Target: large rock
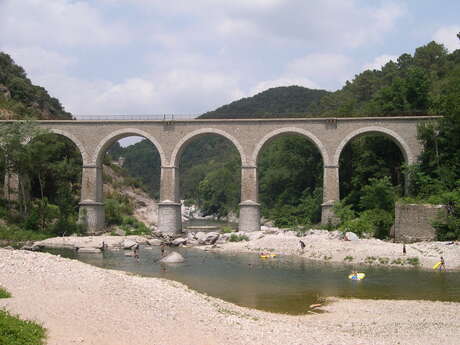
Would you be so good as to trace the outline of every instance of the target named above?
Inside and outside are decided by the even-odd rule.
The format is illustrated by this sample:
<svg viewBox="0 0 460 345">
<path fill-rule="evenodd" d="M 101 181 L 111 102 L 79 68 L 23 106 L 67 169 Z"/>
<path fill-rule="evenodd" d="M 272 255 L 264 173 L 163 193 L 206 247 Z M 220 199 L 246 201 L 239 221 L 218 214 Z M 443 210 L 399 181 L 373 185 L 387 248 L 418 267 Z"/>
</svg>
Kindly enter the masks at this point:
<svg viewBox="0 0 460 345">
<path fill-rule="evenodd" d="M 351 232 L 346 232 L 344 238 L 346 240 L 351 241 L 355 241 L 359 240 L 359 238 L 355 233 Z"/>
<path fill-rule="evenodd" d="M 123 249 L 130 249 L 134 247 L 134 246 L 138 243 L 132 240 L 126 239 L 124 240 L 122 245 Z"/>
<path fill-rule="evenodd" d="M 160 262 L 165 263 L 181 263 L 185 261 L 182 255 L 176 252 L 172 252 L 160 260 Z"/>
<path fill-rule="evenodd" d="M 207 238 L 207 234 L 203 232 L 197 232 L 195 235 L 196 240 L 201 244 L 205 244 L 206 238 Z"/>
<path fill-rule="evenodd" d="M 264 237 L 264 235 L 263 233 L 259 231 L 254 231 L 256 232 L 249 232 L 245 235 L 250 239 L 248 240 L 256 240 L 260 239 Z"/>
<path fill-rule="evenodd" d="M 158 239 L 149 239 L 147 243 L 152 246 L 160 246 L 162 244 L 162 240 Z"/>
<path fill-rule="evenodd" d="M 208 232 L 205 238 L 205 244 L 215 244 L 215 243 L 218 239 L 220 235 L 219 233 L 213 232 Z"/>
<path fill-rule="evenodd" d="M 172 241 L 172 245 L 174 246 L 185 245 L 187 241 L 188 240 L 181 237 L 180 237 L 178 238 L 177 238 Z"/>
</svg>

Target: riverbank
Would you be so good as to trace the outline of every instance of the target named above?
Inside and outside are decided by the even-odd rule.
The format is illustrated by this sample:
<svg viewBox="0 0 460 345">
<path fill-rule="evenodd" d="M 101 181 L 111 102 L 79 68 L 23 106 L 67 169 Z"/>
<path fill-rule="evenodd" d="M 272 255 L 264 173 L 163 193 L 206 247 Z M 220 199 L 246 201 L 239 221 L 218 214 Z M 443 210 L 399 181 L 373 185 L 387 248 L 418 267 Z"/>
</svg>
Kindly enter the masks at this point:
<svg viewBox="0 0 460 345">
<path fill-rule="evenodd" d="M 433 265 L 439 261 L 441 256 L 445 259 L 448 270 L 460 270 L 460 242 L 419 242 L 405 245 L 406 253 L 403 253 L 403 244 L 375 239 L 359 239 L 351 241 L 344 240 L 338 231 L 314 230 L 309 230 L 302 236 L 298 237 L 294 231 L 268 231 L 248 233 L 249 241 L 231 242 L 220 243 L 214 250 L 229 252 L 268 252 L 283 255 L 295 255 L 315 260 L 338 263 L 349 263 L 357 266 L 370 265 L 417 267 L 432 269 Z M 300 241 L 306 244 L 302 251 Z"/>
<path fill-rule="evenodd" d="M 439 262 L 441 256 L 445 259 L 447 270 L 460 270 L 460 242 L 419 242 L 405 245 L 406 253 L 403 253 L 403 244 L 375 239 L 359 239 L 351 241 L 345 241 L 338 231 L 316 230 L 310 230 L 299 237 L 294 231 L 285 231 L 272 228 L 264 231 L 245 233 L 233 233 L 238 236 L 244 236 L 248 241 L 231 242 L 231 234 L 221 234 L 213 233 L 201 236 L 197 234 L 184 235 L 182 241 L 176 242 L 187 245 L 198 242 L 195 237 L 220 236 L 213 245 L 193 245 L 194 247 L 205 250 L 239 253 L 248 252 L 260 253 L 268 252 L 280 255 L 293 255 L 319 261 L 352 264 L 357 268 L 368 265 L 392 266 L 413 268 L 418 267 L 431 270 L 434 264 Z M 161 244 L 161 239 L 150 239 L 143 236 L 98 236 L 76 237 L 69 236 L 52 238 L 34 243 L 36 247 L 81 249 L 82 250 L 100 252 L 100 248 L 104 245 L 110 248 L 128 248 L 136 243 L 148 245 L 157 245 Z M 306 244 L 302 251 L 300 241 Z"/>
<path fill-rule="evenodd" d="M 48 345 L 85 344 L 97 345 L 154 344 L 168 345 L 239 344 L 341 344 L 345 345 L 366 344 L 457 344 L 460 333 L 457 316 L 460 311 L 460 303 L 420 301 L 353 300 L 334 299 L 334 303 L 324 306 L 324 314 L 296 316 L 269 313 L 240 307 L 196 292 L 179 283 L 161 279 L 139 277 L 120 272 L 101 269 L 73 260 L 66 259 L 45 253 L 0 249 L 0 284 L 12 293 L 13 298 L 0 301 L 0 306 L 27 319 L 36 320 L 48 329 Z"/>
</svg>

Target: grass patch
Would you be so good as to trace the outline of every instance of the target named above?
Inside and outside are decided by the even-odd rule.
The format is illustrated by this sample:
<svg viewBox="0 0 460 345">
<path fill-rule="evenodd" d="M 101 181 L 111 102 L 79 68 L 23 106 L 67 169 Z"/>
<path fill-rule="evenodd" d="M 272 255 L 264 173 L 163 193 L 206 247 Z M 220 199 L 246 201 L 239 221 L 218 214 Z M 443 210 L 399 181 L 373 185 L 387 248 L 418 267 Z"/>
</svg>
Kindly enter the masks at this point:
<svg viewBox="0 0 460 345">
<path fill-rule="evenodd" d="M 406 259 L 407 264 L 415 266 L 417 266 L 421 263 L 420 262 L 418 257 L 410 257 Z"/>
<path fill-rule="evenodd" d="M 45 345 L 45 329 L 39 325 L 31 321 L 20 320 L 19 318 L 11 315 L 6 311 L 0 309 L 0 344 L 11 345 Z"/>
<path fill-rule="evenodd" d="M 0 288 L 0 298 L 10 298 L 11 296 L 11 295 L 8 291 L 1 287 Z"/>
<path fill-rule="evenodd" d="M 387 257 L 379 257 L 378 259 L 379 263 L 383 265 L 387 265 L 389 262 L 391 260 Z"/>
<path fill-rule="evenodd" d="M 233 233 L 232 233 L 229 239 L 229 242 L 234 242 L 249 241 L 249 240 L 248 236 L 244 235 L 240 235 Z"/>
<path fill-rule="evenodd" d="M 223 226 L 221 229 L 221 233 L 225 234 L 226 233 L 231 233 L 235 231 L 230 227 L 228 226 Z"/>
<path fill-rule="evenodd" d="M 354 258 L 351 256 L 346 256 L 344 259 L 345 262 L 352 262 Z"/>
<path fill-rule="evenodd" d="M 53 234 L 41 233 L 34 231 L 24 230 L 19 228 L 15 226 L 0 226 L 0 239 L 14 242 L 31 241 L 37 241 L 56 236 Z"/>
<path fill-rule="evenodd" d="M 369 256 L 365 258 L 364 262 L 367 264 L 373 264 L 377 259 L 378 258 L 371 256 Z"/>
<path fill-rule="evenodd" d="M 400 259 L 402 258 L 396 258 L 398 259 L 394 259 L 391 263 L 393 264 L 400 265 L 404 265 L 404 260 Z"/>
</svg>

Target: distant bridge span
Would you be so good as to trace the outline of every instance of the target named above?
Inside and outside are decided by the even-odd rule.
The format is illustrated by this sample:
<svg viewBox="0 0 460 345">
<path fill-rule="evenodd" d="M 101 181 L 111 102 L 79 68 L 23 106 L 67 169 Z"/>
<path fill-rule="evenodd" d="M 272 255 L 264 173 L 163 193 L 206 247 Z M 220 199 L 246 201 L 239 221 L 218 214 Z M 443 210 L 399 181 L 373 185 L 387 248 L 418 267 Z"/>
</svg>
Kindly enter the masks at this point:
<svg viewBox="0 0 460 345">
<path fill-rule="evenodd" d="M 349 141 L 358 136 L 371 133 L 380 133 L 394 141 L 401 150 L 406 163 L 411 164 L 416 161 L 422 149 L 421 143 L 417 140 L 417 125 L 423 122 L 433 121 L 439 118 L 435 116 L 416 116 L 412 117 L 365 117 L 343 118 L 295 118 L 273 119 L 240 119 L 148 120 L 94 120 L 38 121 L 39 126 L 66 137 L 76 144 L 81 153 L 83 161 L 82 186 L 80 209 L 86 220 L 90 231 L 94 232 L 104 227 L 104 209 L 102 185 L 102 162 L 105 151 L 116 141 L 127 136 L 142 136 L 151 142 L 159 152 L 161 160 L 161 178 L 158 227 L 161 232 L 178 233 L 182 231 L 178 168 L 181 154 L 189 142 L 201 135 L 212 134 L 223 136 L 233 143 L 240 155 L 242 168 L 240 215 L 239 227 L 241 231 L 252 231 L 260 229 L 260 206 L 258 202 L 257 161 L 262 148 L 270 141 L 282 135 L 293 134 L 303 136 L 317 147 L 322 156 L 324 171 L 322 215 L 322 222 L 326 223 L 333 217 L 332 206 L 339 198 L 339 160 L 342 150 Z"/>
</svg>

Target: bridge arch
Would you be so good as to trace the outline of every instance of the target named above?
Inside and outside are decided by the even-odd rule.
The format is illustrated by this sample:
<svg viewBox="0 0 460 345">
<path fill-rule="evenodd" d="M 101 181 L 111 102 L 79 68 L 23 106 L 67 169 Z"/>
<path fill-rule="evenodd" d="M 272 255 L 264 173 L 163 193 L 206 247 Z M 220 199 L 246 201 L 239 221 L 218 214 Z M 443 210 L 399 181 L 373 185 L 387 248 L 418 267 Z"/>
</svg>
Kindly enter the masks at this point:
<svg viewBox="0 0 460 345">
<path fill-rule="evenodd" d="M 384 127 L 376 126 L 370 126 L 357 129 L 348 134 L 340 143 L 337 148 L 334 155 L 332 165 L 339 166 L 340 156 L 345 146 L 349 142 L 354 138 L 367 134 L 382 134 L 391 139 L 400 149 L 406 163 L 410 164 L 414 163 L 416 159 L 407 143 L 399 134 L 394 131 Z"/>
<path fill-rule="evenodd" d="M 143 137 L 151 142 L 155 147 L 159 153 L 161 162 L 163 165 L 165 161 L 165 154 L 159 142 L 152 136 L 148 133 L 144 131 L 134 128 L 125 128 L 113 132 L 108 135 L 101 140 L 97 146 L 95 150 L 93 155 L 92 162 L 98 166 L 101 164 L 104 155 L 107 149 L 116 141 L 125 137 L 132 136 L 139 136 Z"/>
<path fill-rule="evenodd" d="M 207 134 L 214 134 L 222 136 L 231 141 L 240 154 L 241 162 L 242 166 L 245 166 L 247 162 L 247 159 L 243 148 L 239 142 L 232 136 L 226 132 L 219 129 L 213 128 L 202 128 L 204 129 L 199 129 L 192 132 L 183 137 L 176 145 L 172 153 L 170 163 L 172 166 L 177 167 L 181 155 L 186 146 L 186 144 L 196 137 Z"/>
<path fill-rule="evenodd" d="M 315 135 L 308 131 L 300 128 L 292 127 L 285 127 L 270 132 L 263 137 L 257 144 L 254 150 L 253 154 L 251 158 L 251 163 L 256 166 L 260 153 L 263 147 L 271 141 L 280 136 L 284 134 L 295 134 L 300 135 L 304 137 L 315 145 L 320 152 L 323 160 L 323 164 L 327 165 L 329 161 L 329 156 L 327 151 L 325 147 L 319 139 Z"/>
</svg>

